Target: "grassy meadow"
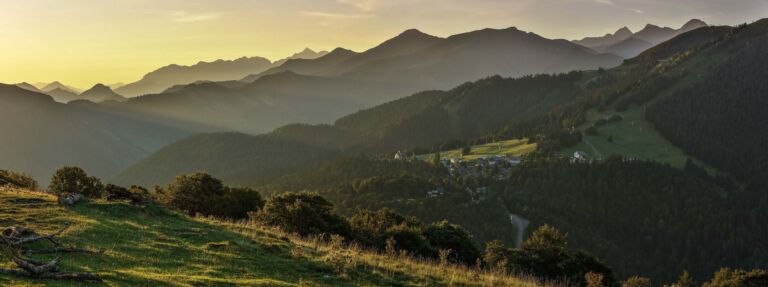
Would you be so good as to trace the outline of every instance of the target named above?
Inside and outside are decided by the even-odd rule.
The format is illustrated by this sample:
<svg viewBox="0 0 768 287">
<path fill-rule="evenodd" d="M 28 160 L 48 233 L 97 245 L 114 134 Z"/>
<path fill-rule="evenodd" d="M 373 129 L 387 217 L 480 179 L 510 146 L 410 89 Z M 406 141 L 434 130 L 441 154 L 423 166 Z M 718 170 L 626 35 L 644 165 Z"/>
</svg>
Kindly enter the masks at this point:
<svg viewBox="0 0 768 287">
<path fill-rule="evenodd" d="M 528 139 L 511 139 L 513 140 L 508 140 L 472 146 L 471 149 L 471 153 L 467 155 L 462 155 L 461 148 L 445 151 L 441 151 L 440 155 L 444 158 L 458 158 L 470 161 L 478 159 L 486 156 L 491 157 L 497 155 L 505 155 L 522 156 L 527 154 L 536 150 L 536 143 L 529 143 Z M 417 157 L 421 159 L 430 159 L 434 154 L 424 154 Z"/>
<path fill-rule="evenodd" d="M 577 151 L 582 151 L 594 158 L 599 159 L 614 155 L 618 155 L 630 158 L 649 160 L 670 164 L 675 167 L 682 168 L 688 158 L 693 158 L 674 145 L 656 131 L 652 124 L 645 119 L 643 107 L 633 106 L 625 112 L 617 112 L 610 109 L 600 113 L 595 109 L 588 111 L 586 122 L 577 128 L 581 131 L 584 131 L 602 117 L 606 119 L 614 115 L 621 115 L 624 120 L 617 122 L 611 122 L 598 128 L 598 135 L 589 135 L 583 132 L 583 139 L 581 143 L 574 147 L 564 149 L 562 153 L 566 156 L 570 156 Z M 612 142 L 607 139 L 610 135 Z"/>
<path fill-rule="evenodd" d="M 245 222 L 234 222 L 211 218 L 192 218 L 152 205 L 141 207 L 123 203 L 97 201 L 66 209 L 57 205 L 53 196 L 41 193 L 21 190 L 0 191 L 0 227 L 21 226 L 34 229 L 40 233 L 51 233 L 61 228 L 66 221 L 72 225 L 58 238 L 63 244 L 98 251 L 98 254 L 63 254 L 62 271 L 92 272 L 101 276 L 105 283 L 88 283 L 68 281 L 36 280 L 0 275 L 0 286 L 532 286 L 543 286 L 538 283 L 498 272 L 421 260 L 398 254 L 387 255 L 363 250 L 353 245 L 314 238 L 301 238 Z M 8 258 L 1 258 L 0 268 L 15 268 Z M 54 256 L 42 256 L 34 259 L 49 260 Z"/>
</svg>

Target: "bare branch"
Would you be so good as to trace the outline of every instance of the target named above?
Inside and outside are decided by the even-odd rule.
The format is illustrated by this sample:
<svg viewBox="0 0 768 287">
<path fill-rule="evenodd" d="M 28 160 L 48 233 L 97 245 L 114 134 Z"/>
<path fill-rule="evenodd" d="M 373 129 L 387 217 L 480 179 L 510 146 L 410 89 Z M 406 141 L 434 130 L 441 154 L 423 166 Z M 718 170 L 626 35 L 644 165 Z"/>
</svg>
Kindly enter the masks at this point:
<svg viewBox="0 0 768 287">
<path fill-rule="evenodd" d="M 50 240 L 58 245 L 58 243 L 54 241 L 53 240 L 52 238 L 61 234 L 67 229 L 69 228 L 69 224 L 65 224 L 63 228 L 56 232 L 48 235 L 40 236 L 33 236 L 17 239 L 19 240 L 13 241 L 11 243 L 12 245 L 17 246 L 17 247 L 22 245 L 23 244 L 30 243 L 45 239 L 46 240 Z"/>
</svg>

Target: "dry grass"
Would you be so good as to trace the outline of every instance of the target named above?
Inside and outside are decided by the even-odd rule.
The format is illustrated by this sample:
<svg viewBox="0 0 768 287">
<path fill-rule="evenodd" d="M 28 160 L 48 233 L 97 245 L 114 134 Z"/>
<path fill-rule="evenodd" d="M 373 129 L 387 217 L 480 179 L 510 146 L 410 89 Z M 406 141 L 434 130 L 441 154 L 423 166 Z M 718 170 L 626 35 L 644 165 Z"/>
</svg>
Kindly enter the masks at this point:
<svg viewBox="0 0 768 287">
<path fill-rule="evenodd" d="M 9 189 L 0 192 L 0 226 L 24 226 L 44 233 L 54 231 L 67 221 L 73 224 L 60 238 L 63 243 L 100 251 L 99 255 L 68 254 L 62 264 L 62 270 L 95 272 L 104 278 L 105 284 L 92 284 L 88 286 L 423 286 L 555 286 L 555 284 L 542 284 L 533 279 L 504 273 L 416 258 L 403 254 L 385 254 L 371 251 L 338 239 L 315 237 L 304 238 L 247 222 L 235 222 L 212 218 L 192 218 L 165 210 L 156 206 L 138 207 L 129 204 L 98 201 L 79 205 L 74 208 L 63 208 L 57 205 L 54 197 L 43 193 Z M 78 282 L 23 279 L 0 276 L 0 286 L 83 286 Z M 9 262 L 2 261 L 0 267 L 10 267 Z"/>
<path fill-rule="evenodd" d="M 538 286 L 553 287 L 562 285 L 555 282 L 544 282 L 528 276 L 510 274 L 503 270 L 495 270 L 450 263 L 442 263 L 434 259 L 414 257 L 406 253 L 387 254 L 383 252 L 367 249 L 355 243 L 340 242 L 323 236 L 302 237 L 298 235 L 286 233 L 278 229 L 261 226 L 248 221 L 235 222 L 214 218 L 199 218 L 199 220 L 224 227 L 254 239 L 277 238 L 287 239 L 294 244 L 292 253 L 296 256 L 302 257 L 312 260 L 320 260 L 335 266 L 338 275 L 349 278 L 353 278 L 352 273 L 365 273 L 380 274 L 393 280 L 405 274 L 416 279 L 417 286 L 510 286 L 531 287 Z"/>
</svg>

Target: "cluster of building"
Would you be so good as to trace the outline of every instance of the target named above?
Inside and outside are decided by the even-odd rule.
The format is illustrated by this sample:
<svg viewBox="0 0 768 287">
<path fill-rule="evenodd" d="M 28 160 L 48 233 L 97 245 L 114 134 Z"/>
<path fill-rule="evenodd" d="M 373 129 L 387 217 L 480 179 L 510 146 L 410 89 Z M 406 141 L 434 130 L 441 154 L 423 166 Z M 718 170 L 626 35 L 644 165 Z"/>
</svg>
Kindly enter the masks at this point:
<svg viewBox="0 0 768 287">
<path fill-rule="evenodd" d="M 495 156 L 484 156 L 475 160 L 466 160 L 459 158 L 442 159 L 441 162 L 450 172 L 452 176 L 462 176 L 467 175 L 475 177 L 484 176 L 493 176 L 501 179 L 505 178 L 511 174 L 511 169 L 522 162 L 520 158 L 510 155 L 497 155 Z"/>
</svg>

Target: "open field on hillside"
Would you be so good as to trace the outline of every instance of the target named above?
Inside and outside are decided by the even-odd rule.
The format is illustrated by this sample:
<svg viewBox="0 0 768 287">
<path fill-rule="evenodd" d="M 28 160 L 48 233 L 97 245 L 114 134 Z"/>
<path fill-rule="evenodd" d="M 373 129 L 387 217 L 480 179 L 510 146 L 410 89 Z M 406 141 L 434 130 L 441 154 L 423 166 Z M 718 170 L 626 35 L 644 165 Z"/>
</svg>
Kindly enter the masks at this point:
<svg viewBox="0 0 768 287">
<path fill-rule="evenodd" d="M 461 148 L 447 151 L 443 151 L 439 154 L 444 158 L 460 158 L 466 160 L 475 160 L 485 156 L 490 157 L 497 155 L 505 155 L 522 156 L 527 154 L 536 150 L 536 143 L 529 143 L 527 139 L 513 139 L 509 140 L 496 142 L 480 145 L 472 146 L 470 154 L 462 156 Z M 434 154 L 427 154 L 416 156 L 421 159 L 429 159 Z"/>
<path fill-rule="evenodd" d="M 579 145 L 565 149 L 561 152 L 566 156 L 571 156 L 577 151 L 582 151 L 594 158 L 599 159 L 614 155 L 618 155 L 630 158 L 651 160 L 669 164 L 675 167 L 681 168 L 685 165 L 686 159 L 691 157 L 682 150 L 671 143 L 655 130 L 652 124 L 645 119 L 643 107 L 634 106 L 624 112 L 617 112 L 610 109 L 604 112 L 599 112 L 595 109 L 588 111 L 586 122 L 577 128 L 583 135 L 583 140 Z M 598 127 L 598 135 L 590 135 L 584 132 L 588 128 L 600 119 L 607 119 L 614 115 L 620 115 L 623 119 L 617 122 L 610 122 L 603 126 Z M 607 139 L 612 137 L 612 143 Z"/>
<path fill-rule="evenodd" d="M 67 221 L 73 225 L 59 237 L 63 244 L 100 251 L 96 254 L 65 254 L 61 266 L 64 271 L 92 272 L 101 276 L 106 282 L 87 286 L 452 286 L 541 286 L 535 283 L 477 269 L 434 263 L 398 256 L 390 256 L 364 251 L 342 243 L 333 244 L 317 239 L 302 239 L 245 222 L 230 222 L 209 218 L 192 218 L 165 210 L 157 206 L 136 207 L 125 203 L 104 202 L 98 201 L 66 209 L 56 205 L 54 196 L 28 191 L 0 191 L 0 227 L 23 226 L 44 233 L 55 232 Z M 83 286 L 81 282 L 67 281 L 33 280 L 0 275 L 0 286 Z M 4 257 L 0 263 L 0 268 L 14 268 Z M 47 257 L 35 257 L 41 260 L 51 260 Z"/>
</svg>

